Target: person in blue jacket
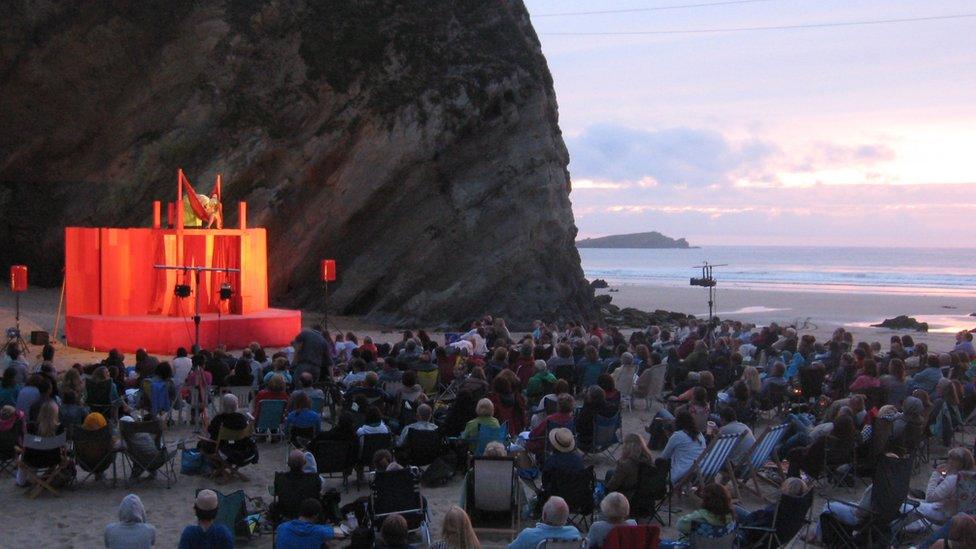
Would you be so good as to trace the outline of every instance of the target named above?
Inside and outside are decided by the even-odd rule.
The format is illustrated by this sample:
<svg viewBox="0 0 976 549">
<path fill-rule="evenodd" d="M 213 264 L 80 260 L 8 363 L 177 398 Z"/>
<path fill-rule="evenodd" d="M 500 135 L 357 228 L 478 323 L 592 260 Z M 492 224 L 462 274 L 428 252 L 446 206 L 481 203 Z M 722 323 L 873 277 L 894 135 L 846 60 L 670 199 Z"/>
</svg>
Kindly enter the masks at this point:
<svg viewBox="0 0 976 549">
<path fill-rule="evenodd" d="M 206 489 L 199 492 L 194 503 L 194 511 L 199 524 L 188 526 L 184 529 L 180 538 L 179 549 L 233 549 L 234 545 L 233 534 L 225 525 L 213 522 L 218 512 L 219 501 L 217 494 L 212 490 Z"/>
<path fill-rule="evenodd" d="M 277 533 L 277 547 L 284 549 L 319 549 L 329 540 L 343 538 L 342 530 L 336 530 L 327 525 L 316 524 L 323 511 L 323 507 L 319 501 L 313 498 L 307 498 L 300 505 L 299 518 L 285 522 L 278 526 Z"/>
</svg>

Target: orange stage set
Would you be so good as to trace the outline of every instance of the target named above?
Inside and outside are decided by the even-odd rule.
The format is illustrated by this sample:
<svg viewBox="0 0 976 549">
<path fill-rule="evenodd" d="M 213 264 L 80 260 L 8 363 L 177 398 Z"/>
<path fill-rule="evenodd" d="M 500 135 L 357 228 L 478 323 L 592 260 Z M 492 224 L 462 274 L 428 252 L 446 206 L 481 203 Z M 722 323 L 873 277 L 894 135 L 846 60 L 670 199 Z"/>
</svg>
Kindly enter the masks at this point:
<svg viewBox="0 0 976 549">
<path fill-rule="evenodd" d="M 173 354 L 178 347 L 190 348 L 195 342 L 194 314 L 200 314 L 199 345 L 211 349 L 220 343 L 232 348 L 243 348 L 253 341 L 272 347 L 287 346 L 301 329 L 301 311 L 268 308 L 266 231 L 261 228 L 246 228 L 246 203 L 239 203 L 240 227 L 232 229 L 223 228 L 218 204 L 215 229 L 184 227 L 183 192 L 189 190 L 188 202 L 194 212 L 207 215 L 181 170 L 178 174 L 178 200 L 170 210 L 169 228 L 161 227 L 160 204 L 155 201 L 153 228 L 65 228 L 65 263 L 66 337 L 70 346 L 104 351 L 114 348 L 128 353 L 142 347 L 153 353 Z M 174 290 L 178 284 L 190 286 L 189 297 L 176 297 Z M 229 299 L 221 299 L 220 289 L 227 282 L 232 293 Z M 218 179 L 214 195 L 220 196 Z"/>
</svg>

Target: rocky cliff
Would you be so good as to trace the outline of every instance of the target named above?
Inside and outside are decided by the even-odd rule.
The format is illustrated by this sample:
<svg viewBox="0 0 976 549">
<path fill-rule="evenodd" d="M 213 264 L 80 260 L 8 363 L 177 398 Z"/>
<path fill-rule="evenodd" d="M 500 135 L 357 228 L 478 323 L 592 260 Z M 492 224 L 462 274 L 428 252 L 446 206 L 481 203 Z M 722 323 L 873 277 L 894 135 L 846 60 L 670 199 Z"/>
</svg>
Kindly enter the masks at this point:
<svg viewBox="0 0 976 549">
<path fill-rule="evenodd" d="M 576 232 L 569 200 L 568 155 L 560 133 L 550 73 L 521 0 L 352 1 L 348 0 L 147 0 L 136 2 L 14 0 L 0 3 L 0 206 L 0 260 L 28 262 L 36 282 L 59 284 L 64 225 L 148 225 L 151 199 L 172 200 L 176 169 L 181 166 L 201 192 L 208 191 L 215 173 L 223 173 L 227 224 L 236 223 L 236 200 L 249 202 L 249 225 L 269 228 L 271 297 L 281 305 L 316 307 L 322 302 L 315 264 L 324 256 L 338 259 L 340 281 L 332 289 L 332 309 L 394 323 L 457 322 L 488 311 L 514 320 L 590 316 L 592 294 L 584 280 L 574 242 Z"/>
</svg>

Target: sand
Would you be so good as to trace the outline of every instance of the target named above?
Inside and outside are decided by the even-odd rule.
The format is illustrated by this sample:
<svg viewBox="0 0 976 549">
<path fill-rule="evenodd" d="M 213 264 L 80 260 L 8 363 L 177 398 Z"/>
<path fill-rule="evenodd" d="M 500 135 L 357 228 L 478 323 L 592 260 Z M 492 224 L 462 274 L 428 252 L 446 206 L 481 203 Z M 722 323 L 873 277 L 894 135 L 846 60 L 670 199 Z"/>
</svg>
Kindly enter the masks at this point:
<svg viewBox="0 0 976 549">
<path fill-rule="evenodd" d="M 158 547 L 174 547 L 184 526 L 193 522 L 192 500 L 197 488 L 214 488 L 227 492 L 242 488 L 248 496 L 271 501 L 268 491 L 275 471 L 285 470 L 286 443 L 260 444 L 261 462 L 245 469 L 252 480 L 217 486 L 207 478 L 180 475 L 177 483 L 168 490 L 160 480 L 125 487 L 121 481 L 116 488 L 90 481 L 63 492 L 60 499 L 45 495 L 30 501 L 8 475 L 0 476 L 0 518 L 7 526 L 0 540 L 0 547 L 101 547 L 104 525 L 116 519 L 118 504 L 127 493 L 138 493 L 146 507 L 149 521 L 156 526 Z M 805 329 L 823 338 L 837 325 L 851 325 L 898 314 L 942 316 L 964 315 L 976 309 L 973 297 L 955 299 L 902 296 L 877 296 L 721 289 L 718 310 L 719 316 L 761 322 L 790 320 L 809 317 L 815 325 Z M 646 309 L 660 308 L 702 313 L 705 293 L 697 288 L 615 286 L 614 303 Z M 32 329 L 53 330 L 59 292 L 50 290 L 32 290 L 22 298 L 21 327 L 26 334 Z M 461 479 L 457 478 L 444 487 L 422 490 L 430 503 L 433 529 L 436 537 L 443 513 L 459 499 Z M 354 318 L 330 318 L 331 327 L 373 336 L 375 341 L 395 342 L 399 334 Z M 100 360 L 105 354 L 58 346 L 56 364 L 62 370 L 72 363 Z M 641 402 L 624 415 L 624 432 L 641 432 L 651 418 Z M 0 293 L 0 326 L 13 326 L 13 299 L 9 292 Z M 171 445 L 183 439 L 193 442 L 196 437 L 189 426 L 178 425 L 167 432 L 166 439 Z M 948 348 L 953 337 L 947 333 L 932 333 L 915 337 L 936 344 L 936 348 Z M 855 326 L 857 336 L 886 341 L 891 331 Z M 762 506 L 762 501 L 744 491 L 742 503 L 751 510 Z M 607 459 L 593 460 L 599 479 L 613 466 Z M 250 547 L 271 547 L 270 536 L 239 544 Z M 343 492 L 343 504 L 368 492 L 354 487 L 350 493 Z M 915 488 L 924 488 L 928 471 L 924 468 L 912 483 Z M 485 547 L 504 547 L 506 539 L 484 538 Z M 836 497 L 855 498 L 858 490 L 832 490 Z M 692 508 L 690 501 L 677 499 L 674 507 L 685 512 Z M 315 313 L 305 314 L 305 323 L 319 322 L 321 318 Z M 675 536 L 674 528 L 664 528 L 665 535 Z M 944 455 L 945 449 L 935 449 L 935 455 Z M 819 498 L 814 507 L 819 512 Z M 947 305 L 958 309 L 942 309 Z"/>
</svg>

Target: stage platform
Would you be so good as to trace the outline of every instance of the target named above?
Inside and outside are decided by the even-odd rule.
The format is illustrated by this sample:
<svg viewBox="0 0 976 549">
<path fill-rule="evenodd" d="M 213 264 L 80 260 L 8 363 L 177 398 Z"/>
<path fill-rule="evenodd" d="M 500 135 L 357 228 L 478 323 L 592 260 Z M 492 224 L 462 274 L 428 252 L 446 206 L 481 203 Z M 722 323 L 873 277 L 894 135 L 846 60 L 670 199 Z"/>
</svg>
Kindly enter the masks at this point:
<svg viewBox="0 0 976 549">
<path fill-rule="evenodd" d="M 173 355 L 179 346 L 190 350 L 194 341 L 194 323 L 190 317 L 151 315 L 126 316 L 82 315 L 67 315 L 66 334 L 70 346 L 89 350 L 106 351 L 114 348 L 126 353 L 132 353 L 139 348 L 144 348 L 151 353 Z M 241 349 L 255 340 L 265 347 L 281 347 L 289 345 L 301 329 L 301 312 L 296 310 L 266 309 L 260 311 L 243 314 L 222 315 L 219 319 L 216 313 L 201 314 L 200 343 L 203 348 L 213 349 L 219 342 L 231 349 Z"/>
</svg>

